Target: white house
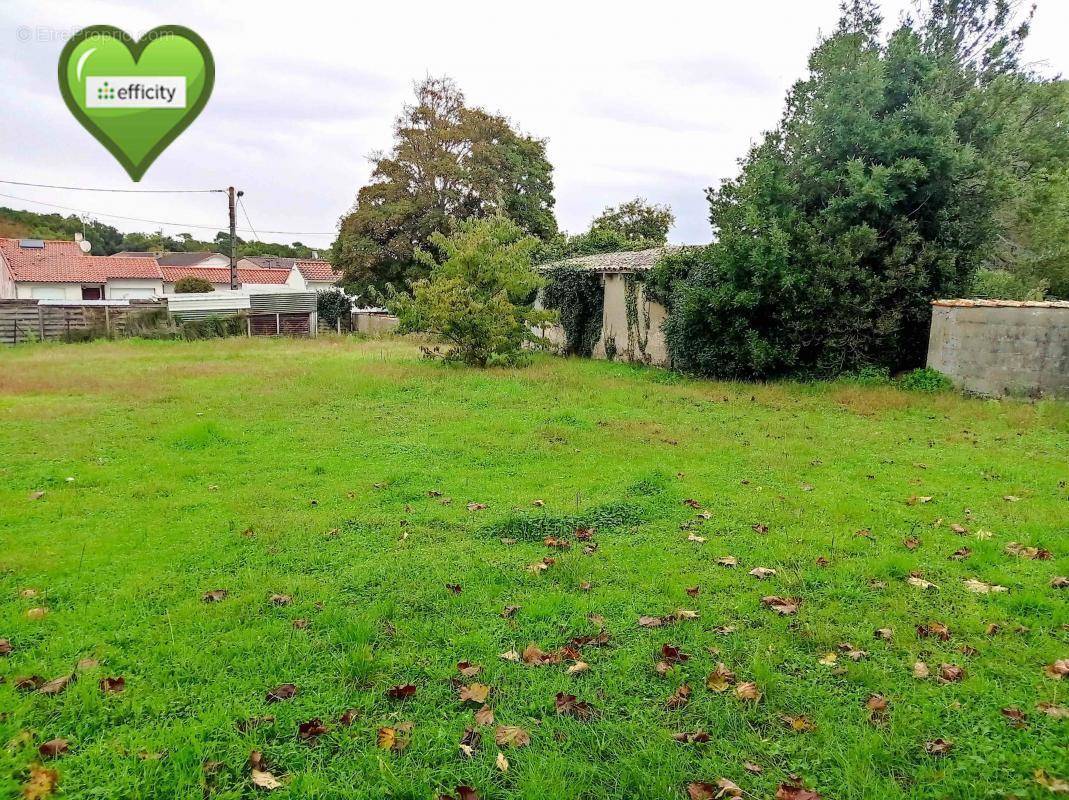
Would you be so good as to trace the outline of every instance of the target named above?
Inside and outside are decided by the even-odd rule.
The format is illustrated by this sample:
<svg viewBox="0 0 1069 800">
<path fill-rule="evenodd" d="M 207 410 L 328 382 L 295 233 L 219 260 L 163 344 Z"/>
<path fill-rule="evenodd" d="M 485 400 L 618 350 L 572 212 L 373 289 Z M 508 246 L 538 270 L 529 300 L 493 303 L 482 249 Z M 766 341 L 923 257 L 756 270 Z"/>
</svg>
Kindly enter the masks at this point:
<svg viewBox="0 0 1069 800">
<path fill-rule="evenodd" d="M 154 259 L 88 255 L 89 242 L 0 238 L 0 298 L 69 300 L 74 302 L 88 300 L 151 298 L 162 293 L 164 288 L 159 266 Z"/>
</svg>

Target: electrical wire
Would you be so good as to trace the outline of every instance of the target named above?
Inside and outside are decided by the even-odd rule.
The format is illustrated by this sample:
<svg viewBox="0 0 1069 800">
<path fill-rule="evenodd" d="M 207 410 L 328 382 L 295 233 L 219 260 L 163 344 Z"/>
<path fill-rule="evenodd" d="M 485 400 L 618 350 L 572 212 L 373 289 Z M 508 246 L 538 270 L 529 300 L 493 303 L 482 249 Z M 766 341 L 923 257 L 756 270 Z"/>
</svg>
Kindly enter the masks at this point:
<svg viewBox="0 0 1069 800">
<path fill-rule="evenodd" d="M 218 231 L 223 230 L 225 226 L 175 222 L 133 217 L 77 208 L 0 193 L 0 197 L 83 214 L 137 222 L 181 228 L 191 228 Z M 267 234 L 308 236 L 317 235 L 331 236 L 336 235 L 336 231 L 322 232 L 271 230 L 262 231 Z M 236 228 L 242 232 L 257 232 L 250 229 Z"/>
<path fill-rule="evenodd" d="M 227 189 L 139 189 L 84 187 L 41 184 L 35 183 L 0 179 L 0 183 L 5 184 L 30 187 L 56 189 L 75 191 L 86 191 L 120 193 L 170 193 L 174 194 L 189 193 L 225 193 Z"/>
<path fill-rule="evenodd" d="M 253 234 L 255 241 L 259 241 L 260 237 L 256 232 L 243 201 L 242 196 L 239 194 L 237 198 L 238 203 L 248 223 L 249 227 Z"/>
</svg>

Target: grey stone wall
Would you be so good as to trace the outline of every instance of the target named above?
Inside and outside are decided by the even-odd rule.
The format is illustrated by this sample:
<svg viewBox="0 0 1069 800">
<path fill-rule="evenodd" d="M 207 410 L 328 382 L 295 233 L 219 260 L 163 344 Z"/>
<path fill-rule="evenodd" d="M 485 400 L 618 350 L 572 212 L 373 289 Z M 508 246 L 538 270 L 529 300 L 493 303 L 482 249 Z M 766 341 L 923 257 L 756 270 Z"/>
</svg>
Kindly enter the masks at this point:
<svg viewBox="0 0 1069 800">
<path fill-rule="evenodd" d="M 969 300 L 936 300 L 932 306 L 932 320 L 927 360 L 928 366 L 945 373 L 962 389 L 984 395 L 1042 396 L 1069 397 L 1069 302 L 1024 302 Z"/>
</svg>

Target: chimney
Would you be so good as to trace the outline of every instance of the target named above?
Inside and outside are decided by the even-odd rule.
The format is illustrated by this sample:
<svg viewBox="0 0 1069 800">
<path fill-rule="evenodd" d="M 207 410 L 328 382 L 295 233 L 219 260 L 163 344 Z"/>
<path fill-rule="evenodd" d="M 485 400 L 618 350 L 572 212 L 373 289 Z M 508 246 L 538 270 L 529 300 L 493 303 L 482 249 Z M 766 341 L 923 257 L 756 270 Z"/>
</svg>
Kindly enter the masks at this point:
<svg viewBox="0 0 1069 800">
<path fill-rule="evenodd" d="M 318 261 L 319 257 L 318 251 L 313 250 L 312 253 L 312 258 Z"/>
</svg>

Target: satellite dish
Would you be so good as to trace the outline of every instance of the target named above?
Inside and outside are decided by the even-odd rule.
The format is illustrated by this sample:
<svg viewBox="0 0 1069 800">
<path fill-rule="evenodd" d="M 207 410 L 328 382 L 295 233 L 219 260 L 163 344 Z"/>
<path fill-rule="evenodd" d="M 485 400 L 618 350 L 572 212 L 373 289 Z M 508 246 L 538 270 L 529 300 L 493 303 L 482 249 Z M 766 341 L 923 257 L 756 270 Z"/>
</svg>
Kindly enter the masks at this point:
<svg viewBox="0 0 1069 800">
<path fill-rule="evenodd" d="M 89 254 L 92 248 L 92 246 L 90 242 L 83 239 L 78 241 L 78 245 L 83 253 Z"/>
</svg>

